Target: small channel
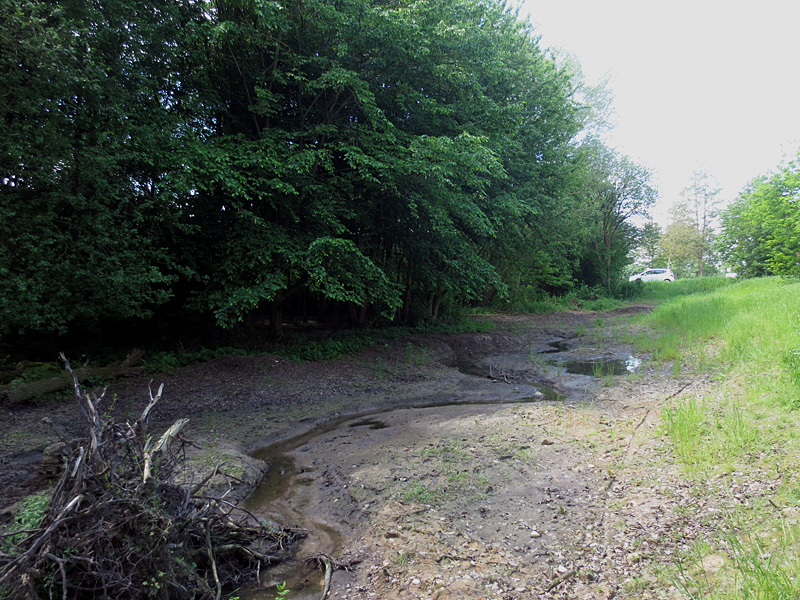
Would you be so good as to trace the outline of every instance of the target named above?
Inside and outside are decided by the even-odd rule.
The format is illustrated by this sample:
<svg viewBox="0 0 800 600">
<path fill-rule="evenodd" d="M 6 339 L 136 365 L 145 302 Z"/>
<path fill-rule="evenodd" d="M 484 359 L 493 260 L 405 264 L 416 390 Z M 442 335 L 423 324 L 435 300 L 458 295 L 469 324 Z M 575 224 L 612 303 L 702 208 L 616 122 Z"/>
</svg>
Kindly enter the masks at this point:
<svg viewBox="0 0 800 600">
<path fill-rule="evenodd" d="M 388 427 L 389 415 L 396 410 L 439 408 L 463 405 L 493 405 L 568 400 L 566 396 L 546 386 L 524 384 L 520 386 L 531 390 L 533 395 L 511 399 L 500 397 L 494 400 L 453 400 L 445 402 L 419 402 L 337 417 L 305 433 L 266 447 L 254 453 L 254 457 L 266 461 L 268 468 L 260 484 L 244 505 L 247 510 L 280 524 L 300 526 L 308 530 L 308 536 L 297 543 L 289 560 L 266 571 L 261 577 L 262 588 L 243 592 L 240 597 L 244 600 L 275 600 L 277 583 L 285 582 L 293 600 L 315 600 L 320 597 L 323 585 L 322 574 L 311 565 L 306 565 L 305 558 L 323 553 L 333 555 L 339 554 L 344 544 L 341 533 L 327 524 L 313 521 L 304 514 L 310 500 L 302 490 L 315 483 L 313 472 L 299 469 L 291 453 L 323 435 L 345 428 L 366 428 L 380 430 Z M 578 360 L 563 360 L 570 349 L 567 340 L 556 340 L 548 344 L 549 348 L 536 354 L 562 355 L 561 360 L 554 356 L 547 361 L 569 374 L 598 377 L 635 373 L 642 361 L 632 356 Z M 472 364 L 453 365 L 464 374 L 484 379 L 489 375 L 480 372 Z"/>
<path fill-rule="evenodd" d="M 528 386 L 536 391 L 532 396 L 512 399 L 500 398 L 493 401 L 454 400 L 447 402 L 430 402 L 410 403 L 385 409 L 337 417 L 305 433 L 256 451 L 253 456 L 266 462 L 269 467 L 261 481 L 243 507 L 256 515 L 284 525 L 295 525 L 308 529 L 308 536 L 297 543 L 289 559 L 261 574 L 262 588 L 245 590 L 239 595 L 244 600 L 275 600 L 277 584 L 285 581 L 293 600 L 315 600 L 320 597 L 323 585 L 321 572 L 306 564 L 305 557 L 321 554 L 337 555 L 344 543 L 340 533 L 329 525 L 313 521 L 303 514 L 304 502 L 300 489 L 314 484 L 312 471 L 300 469 L 290 454 L 320 436 L 345 428 L 366 428 L 377 430 L 388 428 L 387 420 L 377 418 L 397 410 L 439 408 L 464 405 L 494 405 L 566 400 L 564 396 L 546 386 Z"/>
</svg>

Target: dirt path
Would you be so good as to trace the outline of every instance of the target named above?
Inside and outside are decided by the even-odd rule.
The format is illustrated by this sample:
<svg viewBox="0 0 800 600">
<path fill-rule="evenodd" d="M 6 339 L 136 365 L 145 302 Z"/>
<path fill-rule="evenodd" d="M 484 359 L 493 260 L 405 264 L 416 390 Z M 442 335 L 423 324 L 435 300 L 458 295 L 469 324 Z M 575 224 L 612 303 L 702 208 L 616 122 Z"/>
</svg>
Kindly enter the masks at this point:
<svg viewBox="0 0 800 600">
<path fill-rule="evenodd" d="M 266 463 L 248 456 L 257 449 L 307 433 L 283 450 L 286 477 L 270 480 L 267 503 L 262 489 L 249 502 L 249 507 L 273 520 L 312 527 L 313 534 L 300 554 L 330 553 L 343 562 L 358 562 L 356 569 L 334 573 L 331 597 L 344 599 L 585 598 L 679 598 L 662 569 L 704 526 L 706 509 L 683 481 L 654 429 L 660 424 L 662 401 L 704 384 L 665 376 L 645 361 L 637 374 L 628 376 L 574 376 L 547 362 L 551 343 L 560 342 L 557 360 L 624 356 L 628 351 L 618 317 L 648 309 L 643 306 L 605 314 L 575 313 L 535 317 L 497 317 L 494 333 L 414 337 L 343 360 L 300 365 L 270 356 L 232 357 L 186 369 L 166 379 L 165 399 L 157 416 L 164 425 L 187 414 L 193 419 L 190 430 L 201 449 L 193 456 L 194 465 L 209 469 L 223 461 L 243 480 L 254 487 L 264 473 Z M 39 421 L 45 414 L 77 431 L 71 406 L 52 404 L 8 411 L 0 448 L 4 506 L 43 482 L 39 469 L 42 449 L 53 435 Z M 147 393 L 145 379 L 115 383 L 113 410 L 121 415 L 136 415 Z M 291 582 L 292 598 L 314 597 L 317 573 Z M 256 597 L 271 598 L 285 571 L 264 576 L 270 592 Z M 542 385 L 560 394 L 558 401 L 541 397 Z"/>
</svg>

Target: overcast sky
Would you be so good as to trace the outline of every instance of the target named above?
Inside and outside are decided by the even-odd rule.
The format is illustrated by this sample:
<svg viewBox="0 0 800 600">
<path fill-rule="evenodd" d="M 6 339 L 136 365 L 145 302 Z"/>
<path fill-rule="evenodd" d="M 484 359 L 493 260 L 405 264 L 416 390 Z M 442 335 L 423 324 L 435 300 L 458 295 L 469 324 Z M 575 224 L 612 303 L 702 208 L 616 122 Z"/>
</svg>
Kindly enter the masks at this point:
<svg viewBox="0 0 800 600">
<path fill-rule="evenodd" d="M 663 222 L 668 208 L 686 185 L 692 172 L 703 167 L 719 181 L 726 199 L 733 199 L 748 181 L 777 167 L 785 154 L 794 155 L 800 142 L 800 3 L 796 0 L 763 0 L 747 2 L 708 0 L 672 0 L 666 3 L 649 0 L 522 0 L 520 15 L 529 15 L 541 39 L 541 46 L 562 48 L 578 57 L 589 84 L 598 81 L 606 72 L 610 73 L 617 124 L 610 141 L 626 155 L 656 171 L 661 200 L 655 215 Z"/>
</svg>

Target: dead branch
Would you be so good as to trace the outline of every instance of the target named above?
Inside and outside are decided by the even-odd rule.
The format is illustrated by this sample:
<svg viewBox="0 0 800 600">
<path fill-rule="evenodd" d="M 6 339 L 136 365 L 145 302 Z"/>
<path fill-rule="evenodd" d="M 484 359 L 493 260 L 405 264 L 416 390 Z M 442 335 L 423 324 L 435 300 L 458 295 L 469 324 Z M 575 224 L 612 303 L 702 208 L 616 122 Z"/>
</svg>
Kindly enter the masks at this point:
<svg viewBox="0 0 800 600">
<path fill-rule="evenodd" d="M 343 563 L 325 554 L 320 554 L 316 556 L 306 559 L 306 564 L 316 562 L 319 568 L 324 569 L 324 581 L 323 590 L 319 600 L 325 600 L 330 591 L 332 575 L 332 571 L 340 569 L 351 571 L 354 565 L 361 561 L 358 560 L 347 563 Z"/>
<path fill-rule="evenodd" d="M 251 515 L 223 497 L 200 496 L 203 487 L 217 472 L 234 481 L 218 467 L 198 485 L 179 485 L 176 481 L 193 481 L 182 462 L 186 443 L 181 434 L 189 420 L 179 419 L 160 436 L 151 436 L 146 428 L 162 394 L 162 386 L 155 395 L 150 388 L 148 404 L 134 424 L 113 422 L 97 409 L 104 396 L 87 393 L 66 357 L 62 357 L 66 371 L 72 378 L 75 398 L 86 428 L 83 438 L 69 441 L 68 463 L 53 493 L 49 507 L 39 528 L 26 531 L 28 535 L 9 552 L 0 553 L 0 596 L 11 598 L 107 598 L 110 589 L 116 598 L 148 599 L 158 597 L 182 599 L 215 600 L 257 576 L 262 566 L 280 561 L 285 548 L 305 533 L 298 529 L 267 530 Z"/>
<path fill-rule="evenodd" d="M 575 576 L 577 570 L 573 569 L 570 569 L 552 581 L 545 590 L 545 592 L 550 592 L 551 590 Z"/>
<path fill-rule="evenodd" d="M 320 600 L 325 600 L 330 590 L 332 575 L 333 568 L 331 559 L 329 557 L 322 555 L 317 559 L 323 561 L 325 566 L 324 585 L 323 591 Z"/>
</svg>

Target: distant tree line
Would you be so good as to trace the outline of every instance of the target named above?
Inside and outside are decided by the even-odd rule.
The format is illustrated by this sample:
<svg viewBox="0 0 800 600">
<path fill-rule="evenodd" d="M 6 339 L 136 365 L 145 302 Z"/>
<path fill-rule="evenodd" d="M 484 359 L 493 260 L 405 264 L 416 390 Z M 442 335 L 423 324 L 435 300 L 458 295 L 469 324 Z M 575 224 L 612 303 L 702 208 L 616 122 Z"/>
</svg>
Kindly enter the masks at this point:
<svg viewBox="0 0 800 600">
<path fill-rule="evenodd" d="M 655 197 L 648 172 L 603 145 L 590 133 L 595 96 L 583 86 L 578 71 L 542 51 L 530 24 L 497 0 L 278 0 L 0 0 L 0 274 L 0 335 L 6 343 L 128 324 L 211 322 L 227 327 L 249 318 L 269 324 L 269 336 L 279 338 L 286 318 L 336 318 L 358 326 L 382 321 L 410 323 L 439 318 L 452 307 L 529 295 L 564 293 L 578 285 L 602 286 L 612 293 L 638 235 L 629 218 L 645 213 Z"/>
<path fill-rule="evenodd" d="M 742 277 L 781 276 L 800 277 L 800 153 L 793 159 L 787 159 L 772 172 L 752 179 L 733 201 L 725 203 L 719 187 L 707 171 L 696 171 L 678 201 L 672 206 L 670 223 L 663 230 L 654 222 L 648 222 L 640 229 L 636 255 L 638 264 L 659 267 L 670 266 L 679 277 L 692 277 L 732 272 Z"/>
</svg>

